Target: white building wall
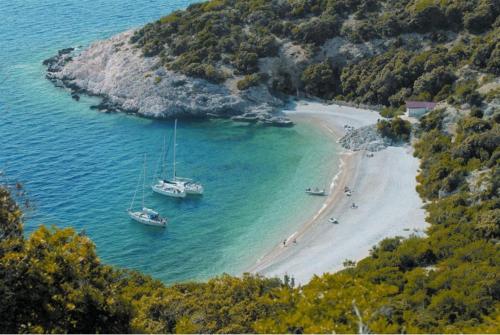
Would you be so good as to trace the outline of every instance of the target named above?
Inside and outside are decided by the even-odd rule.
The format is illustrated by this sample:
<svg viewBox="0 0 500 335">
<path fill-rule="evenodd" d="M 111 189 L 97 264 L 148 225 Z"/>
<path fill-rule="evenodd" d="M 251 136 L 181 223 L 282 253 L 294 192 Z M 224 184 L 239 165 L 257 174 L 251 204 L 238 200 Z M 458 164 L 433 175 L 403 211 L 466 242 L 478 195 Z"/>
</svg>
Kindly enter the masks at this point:
<svg viewBox="0 0 500 335">
<path fill-rule="evenodd" d="M 429 111 L 428 110 L 427 108 L 407 108 L 406 111 L 407 116 L 412 117 L 418 118 L 422 116 Z"/>
</svg>

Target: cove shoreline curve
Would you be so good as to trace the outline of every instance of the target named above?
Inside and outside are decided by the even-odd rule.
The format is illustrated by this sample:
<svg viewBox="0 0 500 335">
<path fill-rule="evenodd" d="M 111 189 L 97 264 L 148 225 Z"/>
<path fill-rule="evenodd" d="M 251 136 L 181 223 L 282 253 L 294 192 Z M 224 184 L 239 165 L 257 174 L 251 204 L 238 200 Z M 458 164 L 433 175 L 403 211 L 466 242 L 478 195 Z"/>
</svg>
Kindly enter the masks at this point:
<svg viewBox="0 0 500 335">
<path fill-rule="evenodd" d="M 373 157 L 368 157 L 365 150 L 353 152 L 343 149 L 340 155 L 340 167 L 333 167 L 337 172 L 332 178 L 329 191 L 321 208 L 292 235 L 283 237 L 287 240 L 285 247 L 282 240 L 269 252 L 262 257 L 245 272 L 256 273 L 270 277 L 282 277 L 286 275 L 293 277 L 296 283 L 305 284 L 314 276 L 343 269 L 345 260 L 358 261 L 368 256 L 371 248 L 385 238 L 399 236 L 407 237 L 413 234 L 422 235 L 426 227 L 424 205 L 416 190 L 416 176 L 419 166 L 419 160 L 413 156 L 413 148 L 407 145 L 403 147 L 390 147 L 374 153 Z M 319 102 L 299 101 L 291 110 L 285 111 L 286 115 L 296 123 L 307 123 L 320 128 L 328 133 L 326 140 L 338 141 L 346 132 L 344 128 L 346 124 L 356 128 L 374 124 L 380 117 L 378 113 L 364 109 L 335 105 L 327 105 Z M 351 198 L 344 195 L 344 186 L 348 186 L 353 192 Z M 339 224 L 333 224 L 327 221 L 331 217 L 338 218 Z M 359 205 L 357 209 L 349 208 L 353 202 Z"/>
</svg>

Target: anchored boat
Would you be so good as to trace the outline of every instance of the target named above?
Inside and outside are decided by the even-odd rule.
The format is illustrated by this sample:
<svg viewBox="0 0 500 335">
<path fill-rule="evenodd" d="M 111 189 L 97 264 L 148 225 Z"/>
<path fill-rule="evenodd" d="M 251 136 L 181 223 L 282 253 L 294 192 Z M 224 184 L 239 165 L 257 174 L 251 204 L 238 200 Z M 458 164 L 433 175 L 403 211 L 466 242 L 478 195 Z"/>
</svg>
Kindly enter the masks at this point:
<svg viewBox="0 0 500 335">
<path fill-rule="evenodd" d="M 202 195 L 204 191 L 204 190 L 203 186 L 199 183 L 192 180 L 192 179 L 180 177 L 176 177 L 175 180 L 176 183 L 183 186 L 186 193 L 186 194 L 195 195 Z"/>
<path fill-rule="evenodd" d="M 127 212 L 130 218 L 137 222 L 147 225 L 162 227 L 166 227 L 167 223 L 167 218 L 160 217 L 160 214 L 152 209 L 146 208 L 144 205 L 144 194 L 146 174 L 146 154 L 144 160 L 144 165 L 143 170 L 139 178 L 133 198 L 129 208 L 128 208 Z M 141 179 L 143 180 L 142 186 L 142 210 L 133 210 L 135 200 L 140 183 Z"/>
<path fill-rule="evenodd" d="M 199 183 L 187 178 L 176 177 L 176 146 L 177 118 L 174 125 L 173 146 L 173 178 L 170 179 L 166 178 L 159 178 L 156 183 L 152 187 L 153 191 L 160 194 L 167 196 L 179 198 L 183 198 L 187 195 L 202 195 L 204 191 L 203 186 Z M 168 149 L 163 151 L 163 157 L 162 162 L 165 162 L 168 151 Z M 165 171 L 164 164 L 162 170 Z"/>
<path fill-rule="evenodd" d="M 160 194 L 171 197 L 181 198 L 185 198 L 187 193 L 184 187 L 173 181 L 171 181 L 164 179 L 159 179 L 156 184 L 152 186 L 152 190 L 157 193 Z"/>
<path fill-rule="evenodd" d="M 129 217 L 134 220 L 140 223 L 147 225 L 163 227 L 166 227 L 167 223 L 167 219 L 160 216 L 159 213 L 151 209 L 145 207 L 140 211 L 136 211 L 128 210 Z"/>
</svg>

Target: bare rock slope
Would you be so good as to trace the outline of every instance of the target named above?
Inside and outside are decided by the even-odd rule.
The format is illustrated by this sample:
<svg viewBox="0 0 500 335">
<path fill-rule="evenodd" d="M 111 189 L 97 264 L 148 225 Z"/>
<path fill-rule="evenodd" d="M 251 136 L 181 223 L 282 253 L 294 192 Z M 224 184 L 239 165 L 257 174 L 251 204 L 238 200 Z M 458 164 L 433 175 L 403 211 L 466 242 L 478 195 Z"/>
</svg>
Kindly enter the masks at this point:
<svg viewBox="0 0 500 335">
<path fill-rule="evenodd" d="M 61 50 L 58 55 L 43 61 L 48 67 L 47 78 L 57 86 L 69 88 L 76 99 L 80 93 L 103 97 L 103 102 L 97 108 L 112 111 L 122 111 L 156 118 L 179 117 L 231 116 L 252 113 L 257 121 L 265 121 L 269 124 L 278 123 L 286 119 L 274 116 L 282 105 L 283 101 L 271 95 L 265 87 L 254 87 L 243 93 L 232 91 L 222 84 L 215 84 L 202 79 L 189 77 L 170 71 L 159 65 L 159 57 L 144 57 L 140 49 L 129 43 L 133 31 L 128 31 L 106 40 L 96 42 L 78 55 L 72 48 Z"/>
</svg>

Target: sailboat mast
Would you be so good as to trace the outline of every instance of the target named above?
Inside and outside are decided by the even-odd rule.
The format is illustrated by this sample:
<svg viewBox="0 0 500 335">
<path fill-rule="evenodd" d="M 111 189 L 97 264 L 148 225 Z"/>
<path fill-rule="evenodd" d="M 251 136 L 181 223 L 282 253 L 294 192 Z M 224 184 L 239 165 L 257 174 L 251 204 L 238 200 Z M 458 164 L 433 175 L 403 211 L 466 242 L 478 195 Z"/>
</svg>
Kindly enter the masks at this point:
<svg viewBox="0 0 500 335">
<path fill-rule="evenodd" d="M 167 178 L 166 173 L 166 162 L 167 158 L 166 156 L 167 144 L 166 139 L 166 135 L 165 133 L 164 137 L 162 154 L 161 169 L 160 178 Z"/>
<path fill-rule="evenodd" d="M 146 152 L 144 155 L 143 173 L 143 179 L 142 196 L 142 210 L 144 207 L 145 189 L 146 171 Z"/>
<path fill-rule="evenodd" d="M 141 175 L 145 172 L 141 171 L 138 180 L 137 178 L 137 182 L 133 197 L 129 208 L 129 211 L 132 210 L 134 205 L 138 190 L 140 185 L 141 179 L 143 176 Z M 143 204 L 144 202 L 144 179 L 143 181 Z"/>
<path fill-rule="evenodd" d="M 177 123 L 177 119 L 175 119 L 174 128 L 174 139 L 173 156 L 173 176 L 174 182 L 176 179 L 176 135 Z"/>
</svg>

